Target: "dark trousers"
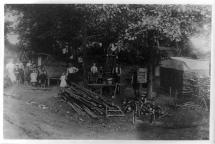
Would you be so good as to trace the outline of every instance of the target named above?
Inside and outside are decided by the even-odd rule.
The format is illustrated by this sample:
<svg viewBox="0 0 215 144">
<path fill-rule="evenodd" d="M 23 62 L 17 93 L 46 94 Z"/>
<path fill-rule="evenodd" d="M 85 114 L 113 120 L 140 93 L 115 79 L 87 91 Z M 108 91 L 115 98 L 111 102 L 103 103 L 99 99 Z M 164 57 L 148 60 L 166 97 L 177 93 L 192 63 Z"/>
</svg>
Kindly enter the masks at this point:
<svg viewBox="0 0 215 144">
<path fill-rule="evenodd" d="M 136 83 L 132 85 L 133 87 L 134 93 L 136 98 L 139 98 L 140 94 L 139 90 L 140 84 L 138 83 Z"/>
<path fill-rule="evenodd" d="M 22 83 L 23 85 L 24 81 L 24 71 L 21 69 L 19 69 L 19 74 L 18 78 L 21 84 Z"/>
<path fill-rule="evenodd" d="M 67 83 L 70 87 L 71 83 L 71 82 L 75 82 L 76 84 L 77 80 L 77 76 L 75 74 L 71 73 L 69 73 L 67 79 Z"/>
</svg>

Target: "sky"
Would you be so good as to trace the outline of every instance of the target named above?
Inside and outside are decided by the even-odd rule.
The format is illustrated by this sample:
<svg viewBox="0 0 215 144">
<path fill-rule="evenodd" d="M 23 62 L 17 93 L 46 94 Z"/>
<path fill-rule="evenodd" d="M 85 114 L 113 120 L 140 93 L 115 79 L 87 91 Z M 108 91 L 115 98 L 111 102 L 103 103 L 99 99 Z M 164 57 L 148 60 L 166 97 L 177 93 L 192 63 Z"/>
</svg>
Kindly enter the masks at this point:
<svg viewBox="0 0 215 144">
<path fill-rule="evenodd" d="M 19 40 L 18 39 L 18 35 L 16 34 L 9 34 L 8 33 L 7 38 L 10 43 L 16 45 L 14 44 L 18 44 Z"/>
<path fill-rule="evenodd" d="M 16 12 L 14 11 L 6 11 L 5 16 L 5 22 L 12 22 L 12 23 L 11 27 L 14 28 L 18 25 L 19 21 L 19 17 L 22 15 L 17 15 L 13 14 Z M 10 43 L 13 44 L 17 44 L 19 42 L 18 38 L 18 34 L 14 33 L 9 33 L 8 35 L 7 33 L 7 38 Z"/>
</svg>

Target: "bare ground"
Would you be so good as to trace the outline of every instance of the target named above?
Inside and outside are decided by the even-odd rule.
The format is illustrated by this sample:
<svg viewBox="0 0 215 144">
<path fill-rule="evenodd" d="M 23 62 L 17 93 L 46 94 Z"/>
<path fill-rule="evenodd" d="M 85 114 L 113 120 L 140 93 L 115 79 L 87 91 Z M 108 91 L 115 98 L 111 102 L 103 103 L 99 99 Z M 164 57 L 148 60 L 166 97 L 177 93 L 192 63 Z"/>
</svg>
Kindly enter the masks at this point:
<svg viewBox="0 0 215 144">
<path fill-rule="evenodd" d="M 189 127 L 179 128 L 167 128 L 162 126 L 152 125 L 146 122 L 138 121 L 134 126 L 132 123 L 132 119 L 131 115 L 127 115 L 124 117 L 117 117 L 93 119 L 86 116 L 78 116 L 67 104 L 56 97 L 59 88 L 55 87 L 43 90 L 37 89 L 30 87 L 18 86 L 14 86 L 4 90 L 4 124 L 3 122 L 4 129 L 3 133 L 5 139 L 98 139 L 103 140 L 107 139 L 120 140 L 132 140 L 141 139 L 160 140 L 160 139 L 164 140 L 175 139 L 173 140 L 208 139 L 209 134 L 208 127 L 209 127 L 207 122 L 200 125 L 193 126 Z"/>
</svg>

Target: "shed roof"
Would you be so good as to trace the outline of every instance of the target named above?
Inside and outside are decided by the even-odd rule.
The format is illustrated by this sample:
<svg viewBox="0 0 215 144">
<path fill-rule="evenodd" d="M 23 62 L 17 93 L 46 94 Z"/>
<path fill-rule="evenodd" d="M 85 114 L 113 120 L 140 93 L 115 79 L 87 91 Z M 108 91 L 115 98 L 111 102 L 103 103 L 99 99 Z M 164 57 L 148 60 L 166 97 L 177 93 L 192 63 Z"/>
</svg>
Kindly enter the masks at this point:
<svg viewBox="0 0 215 144">
<path fill-rule="evenodd" d="M 161 67 L 169 68 L 178 70 L 187 71 L 191 71 L 196 72 L 201 71 L 205 71 L 205 74 L 209 75 L 209 60 L 195 59 L 188 58 L 182 57 L 170 57 L 170 59 L 162 61 L 161 63 Z"/>
<path fill-rule="evenodd" d="M 182 57 L 171 57 L 171 59 L 182 62 L 184 65 L 185 66 L 185 70 L 188 69 L 188 70 L 191 69 L 196 70 L 200 69 L 209 70 L 209 60 L 198 59 L 194 59 Z"/>
</svg>

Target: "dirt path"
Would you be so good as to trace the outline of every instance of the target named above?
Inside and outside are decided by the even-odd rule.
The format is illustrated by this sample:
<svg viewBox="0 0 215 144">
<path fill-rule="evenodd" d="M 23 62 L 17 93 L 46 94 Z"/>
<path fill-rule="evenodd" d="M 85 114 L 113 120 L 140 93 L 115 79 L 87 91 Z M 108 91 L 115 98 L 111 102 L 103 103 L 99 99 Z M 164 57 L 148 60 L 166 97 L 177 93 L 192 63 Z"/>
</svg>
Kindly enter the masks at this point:
<svg viewBox="0 0 215 144">
<path fill-rule="evenodd" d="M 103 139 L 101 140 L 108 139 L 204 139 L 204 137 L 199 137 L 200 135 L 204 136 L 205 134 L 197 128 L 177 129 L 165 129 L 160 127 L 150 126 L 149 124 L 139 123 L 133 125 L 131 121 L 131 116 L 122 117 L 116 118 L 105 118 L 94 120 L 87 117 L 81 117 L 77 115 L 74 111 L 58 98 L 56 98 L 57 94 L 58 88 L 54 87 L 46 90 L 37 90 L 33 88 L 20 86 L 21 87 L 12 87 L 4 90 L 4 138 L 9 139 Z"/>
<path fill-rule="evenodd" d="M 105 139 L 119 139 L 124 138 L 133 139 L 137 138 L 132 136 L 128 137 L 127 134 L 131 135 L 129 133 L 117 132 L 117 127 L 112 124 L 108 129 L 106 124 L 111 120 L 98 121 L 88 120 L 84 118 L 77 116 L 69 107 L 65 106 L 66 104 L 62 102 L 55 98 L 57 90 L 54 88 L 48 91 L 32 90 L 29 88 L 19 88 L 15 87 L 5 91 L 4 98 L 4 138 L 28 138 L 33 139 L 37 138 L 41 139 L 45 138 L 54 139 L 56 138 L 61 139 Z M 45 106 L 44 110 L 41 106 Z M 103 128 L 104 130 L 100 129 Z"/>
</svg>

